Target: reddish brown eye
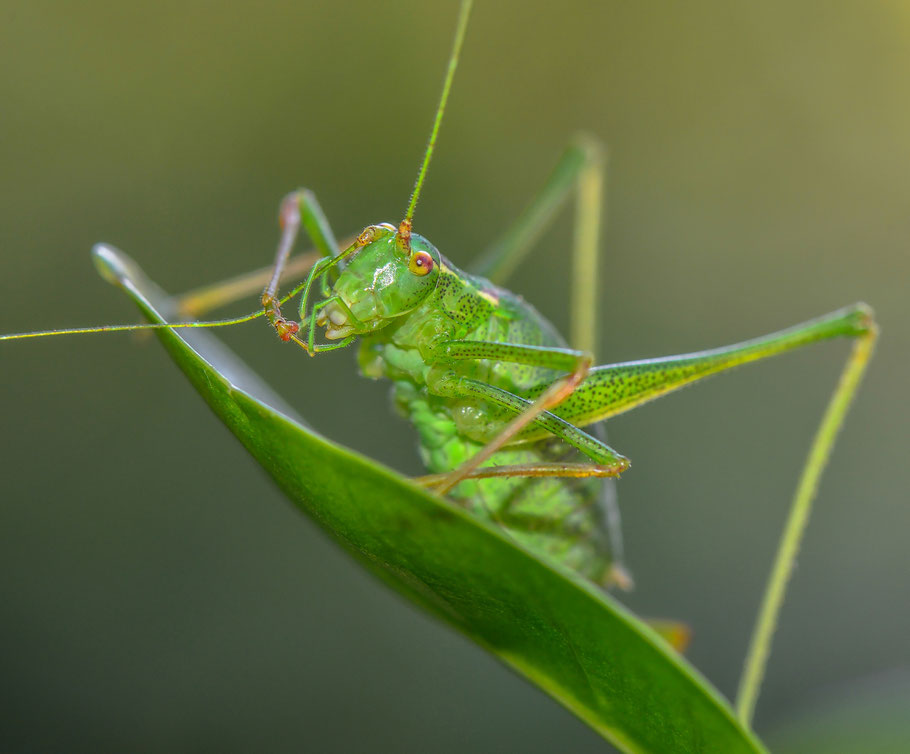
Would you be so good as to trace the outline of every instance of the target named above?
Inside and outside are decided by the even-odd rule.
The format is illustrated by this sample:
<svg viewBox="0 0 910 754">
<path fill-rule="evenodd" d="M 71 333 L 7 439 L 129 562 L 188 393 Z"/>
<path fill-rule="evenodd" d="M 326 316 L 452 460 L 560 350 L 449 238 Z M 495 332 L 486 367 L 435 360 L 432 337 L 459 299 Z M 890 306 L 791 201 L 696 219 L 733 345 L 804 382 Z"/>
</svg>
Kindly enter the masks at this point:
<svg viewBox="0 0 910 754">
<path fill-rule="evenodd" d="M 411 256 L 409 262 L 409 270 L 416 275 L 423 276 L 427 274 L 432 270 L 434 262 L 432 256 L 428 253 L 424 251 L 416 251 Z"/>
</svg>

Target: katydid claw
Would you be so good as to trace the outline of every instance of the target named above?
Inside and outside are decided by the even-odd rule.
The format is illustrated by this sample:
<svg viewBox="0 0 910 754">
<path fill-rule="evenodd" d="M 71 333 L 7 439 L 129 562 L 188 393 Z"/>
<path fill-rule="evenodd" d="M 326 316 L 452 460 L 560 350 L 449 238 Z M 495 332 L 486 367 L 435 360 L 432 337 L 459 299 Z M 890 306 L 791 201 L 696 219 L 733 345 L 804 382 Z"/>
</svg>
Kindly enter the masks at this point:
<svg viewBox="0 0 910 754">
<path fill-rule="evenodd" d="M 280 339 L 285 342 L 289 342 L 292 338 L 299 330 L 299 324 L 296 322 L 282 319 L 278 319 L 274 324 L 277 333 Z"/>
</svg>

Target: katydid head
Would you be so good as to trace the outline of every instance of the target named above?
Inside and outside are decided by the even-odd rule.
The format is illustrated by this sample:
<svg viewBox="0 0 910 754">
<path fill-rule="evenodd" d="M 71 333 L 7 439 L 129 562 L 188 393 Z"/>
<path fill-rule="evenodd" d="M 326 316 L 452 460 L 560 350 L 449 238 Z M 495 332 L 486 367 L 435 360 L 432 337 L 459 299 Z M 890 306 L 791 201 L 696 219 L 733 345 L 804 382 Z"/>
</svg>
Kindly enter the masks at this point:
<svg viewBox="0 0 910 754">
<path fill-rule="evenodd" d="M 425 238 L 417 234 L 410 235 L 409 251 L 403 250 L 398 242 L 395 229 L 392 225 L 382 224 L 368 227 L 360 237 L 369 240 L 351 256 L 331 288 L 329 297 L 320 306 L 316 321 L 317 325 L 326 327 L 325 336 L 330 339 L 338 339 L 353 335 L 362 335 L 381 329 L 395 319 L 412 311 L 422 304 L 435 289 L 439 276 L 440 252 Z"/>
<path fill-rule="evenodd" d="M 388 325 L 391 321 L 416 309 L 434 290 L 439 279 L 440 253 L 427 239 L 412 232 L 412 220 L 435 145 L 465 34 L 472 0 L 462 0 L 453 47 L 436 115 L 424 156 L 404 218 L 397 228 L 388 224 L 373 225 L 365 229 L 353 246 L 334 259 L 332 264 L 338 266 L 337 278 L 327 298 L 314 309 L 316 325 L 325 327 L 325 337 L 337 340 L 370 333 Z M 300 306 L 303 311 L 306 307 L 305 300 Z"/>
</svg>

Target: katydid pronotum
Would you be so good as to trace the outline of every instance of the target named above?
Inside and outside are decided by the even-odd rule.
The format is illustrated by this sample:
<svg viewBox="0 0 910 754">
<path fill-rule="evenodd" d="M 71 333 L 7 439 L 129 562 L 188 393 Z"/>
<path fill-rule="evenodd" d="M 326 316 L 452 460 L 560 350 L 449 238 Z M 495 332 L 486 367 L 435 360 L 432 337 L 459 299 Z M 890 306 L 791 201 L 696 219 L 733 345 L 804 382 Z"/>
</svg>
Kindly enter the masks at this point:
<svg viewBox="0 0 910 754">
<path fill-rule="evenodd" d="M 602 164 L 600 148 L 586 138 L 571 144 L 545 187 L 515 226 L 482 257 L 477 276 L 461 272 L 424 238 L 411 231 L 411 220 L 438 130 L 467 18 L 466 2 L 431 142 L 405 220 L 397 225 L 370 225 L 344 248 L 338 245 L 312 193 L 304 191 L 291 194 L 282 206 L 283 235 L 272 279 L 263 297 L 263 309 L 248 317 L 191 326 L 227 325 L 265 315 L 283 339 L 295 341 L 311 354 L 345 346 L 360 338 L 360 367 L 366 375 L 392 379 L 397 403 L 419 431 L 422 455 L 432 476 L 422 482 L 501 525 L 523 543 L 599 582 L 625 579 L 617 554 L 617 539 L 604 524 L 605 509 L 594 502 L 600 488 L 596 478 L 617 476 L 629 462 L 583 428 L 713 373 L 827 338 L 853 336 L 857 344 L 833 412 L 825 419 L 822 446 L 808 466 L 803 487 L 809 495 L 876 336 L 869 309 L 857 305 L 772 335 L 713 351 L 593 368 L 596 262 Z M 574 189 L 578 193 L 575 250 L 576 268 L 571 348 L 533 308 L 497 285 L 523 258 L 537 234 Z M 287 320 L 278 308 L 277 283 L 300 226 L 310 235 L 321 256 L 304 283 L 281 301 L 301 292 L 300 324 Z M 145 325 L 57 331 L 53 334 L 141 328 Z M 51 332 L 3 336 L 3 340 L 50 335 Z M 310 308 L 307 302 L 318 291 L 324 298 Z M 328 343 L 317 342 L 316 333 L 323 326 Z M 201 313 L 196 297 L 187 304 Z"/>
</svg>

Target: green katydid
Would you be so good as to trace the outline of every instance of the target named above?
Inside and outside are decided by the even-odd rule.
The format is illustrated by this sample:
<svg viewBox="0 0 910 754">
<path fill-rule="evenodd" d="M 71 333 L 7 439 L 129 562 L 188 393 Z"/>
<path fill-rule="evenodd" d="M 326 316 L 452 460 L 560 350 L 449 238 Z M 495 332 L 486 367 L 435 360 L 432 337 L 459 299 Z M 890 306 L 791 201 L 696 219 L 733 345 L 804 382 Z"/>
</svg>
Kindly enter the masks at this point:
<svg viewBox="0 0 910 754">
<path fill-rule="evenodd" d="M 281 206 L 282 236 L 260 311 L 230 320 L 173 324 L 166 327 L 221 327 L 265 316 L 282 339 L 296 342 L 312 355 L 360 342 L 360 369 L 368 376 L 392 379 L 397 404 L 418 430 L 422 454 L 431 475 L 422 482 L 503 526 L 510 535 L 600 583 L 622 578 L 597 499 L 600 478 L 618 476 L 630 463 L 596 434 L 585 433 L 584 428 L 711 374 L 822 340 L 846 335 L 858 341 L 801 487 L 809 497 L 876 336 L 870 310 L 860 304 L 767 336 L 731 346 L 681 356 L 594 367 L 595 272 L 603 163 L 602 151 L 587 139 L 571 144 L 545 187 L 515 226 L 483 256 L 475 274 L 462 272 L 411 226 L 452 81 L 471 3 L 466 1 L 429 145 L 404 220 L 396 225 L 370 225 L 341 250 L 313 194 L 305 190 L 290 195 Z M 578 192 L 575 250 L 578 285 L 574 296 L 572 348 L 529 304 L 497 285 L 520 262 L 540 230 L 574 189 Z M 301 225 L 321 254 L 303 283 L 282 297 L 278 287 Z M 2 340 L 60 334 L 154 328 L 158 325 L 129 325 L 7 335 Z M 300 323 L 286 319 L 279 306 L 300 293 Z M 317 342 L 320 327 L 327 342 Z M 309 306 L 317 292 L 322 299 Z"/>
</svg>

